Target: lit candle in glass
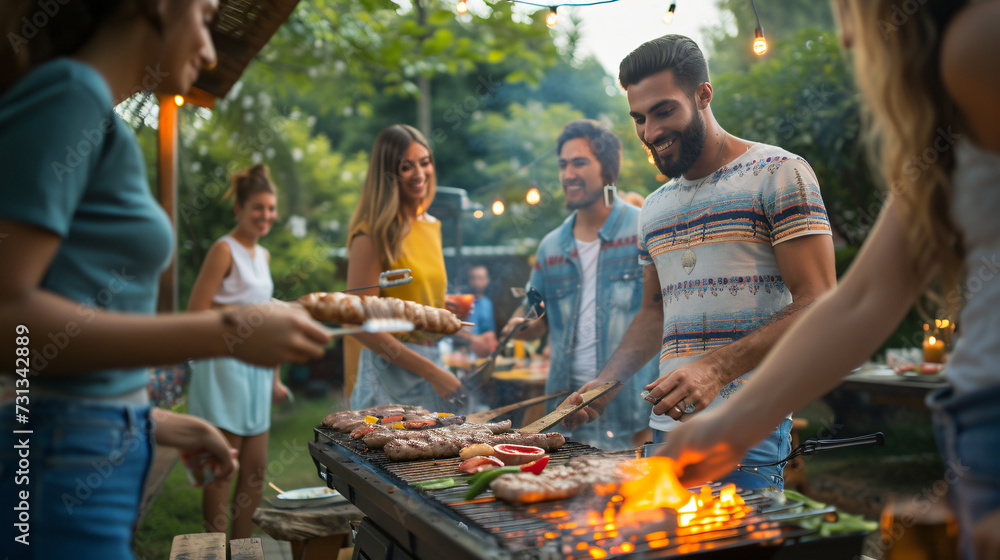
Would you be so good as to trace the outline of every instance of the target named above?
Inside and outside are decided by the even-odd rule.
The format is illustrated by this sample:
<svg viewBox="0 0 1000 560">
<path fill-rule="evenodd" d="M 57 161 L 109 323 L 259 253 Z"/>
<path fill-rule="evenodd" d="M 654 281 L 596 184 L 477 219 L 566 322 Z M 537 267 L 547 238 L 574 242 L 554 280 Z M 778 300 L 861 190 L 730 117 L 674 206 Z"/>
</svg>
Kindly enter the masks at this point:
<svg viewBox="0 0 1000 560">
<path fill-rule="evenodd" d="M 928 336 L 923 343 L 924 361 L 930 363 L 942 363 L 944 355 L 944 341 L 939 339 L 934 336 Z"/>
<path fill-rule="evenodd" d="M 946 352 L 951 351 L 952 347 L 952 335 L 954 331 L 954 324 L 947 319 L 935 319 L 935 326 L 939 334 L 939 338 L 943 341 Z"/>
</svg>

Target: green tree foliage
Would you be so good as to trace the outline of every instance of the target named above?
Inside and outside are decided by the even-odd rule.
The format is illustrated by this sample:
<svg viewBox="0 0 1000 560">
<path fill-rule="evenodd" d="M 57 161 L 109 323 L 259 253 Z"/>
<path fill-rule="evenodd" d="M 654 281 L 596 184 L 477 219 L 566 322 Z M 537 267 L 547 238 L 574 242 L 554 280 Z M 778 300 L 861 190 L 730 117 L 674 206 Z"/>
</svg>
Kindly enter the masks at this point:
<svg viewBox="0 0 1000 560">
<path fill-rule="evenodd" d="M 802 28 L 818 28 L 825 31 L 833 31 L 834 23 L 830 2 L 813 0 L 756 0 L 760 20 L 770 49 L 764 56 L 755 55 L 751 49 L 757 22 L 751 2 L 747 0 L 716 0 L 721 13 L 722 24 L 706 31 L 707 54 L 713 74 L 747 71 L 757 63 L 766 61 L 775 56 L 775 45 L 792 40 Z"/>
<path fill-rule="evenodd" d="M 869 168 L 860 135 L 859 105 L 850 66 L 834 34 L 816 29 L 803 29 L 793 38 L 775 43 L 768 59 L 755 65 L 749 72 L 721 74 L 712 79 L 716 94 L 712 106 L 718 121 L 731 132 L 745 138 L 777 145 L 805 158 L 816 170 L 833 227 L 849 243 L 860 244 L 880 209 L 880 199 Z"/>
</svg>

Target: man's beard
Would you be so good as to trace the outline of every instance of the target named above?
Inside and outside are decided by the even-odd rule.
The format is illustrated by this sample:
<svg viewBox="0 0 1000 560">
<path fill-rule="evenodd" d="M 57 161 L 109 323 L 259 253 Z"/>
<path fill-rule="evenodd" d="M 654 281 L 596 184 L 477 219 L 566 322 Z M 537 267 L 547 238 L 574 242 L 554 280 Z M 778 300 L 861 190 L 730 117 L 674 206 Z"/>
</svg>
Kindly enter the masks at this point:
<svg viewBox="0 0 1000 560">
<path fill-rule="evenodd" d="M 653 154 L 655 163 L 661 173 L 670 178 L 678 177 L 690 169 L 701 155 L 706 137 L 706 129 L 704 121 L 699 113 L 695 111 L 690 122 L 681 133 L 680 137 L 676 140 L 681 142 L 680 150 L 673 162 L 663 161 L 652 145 L 646 144 Z"/>
<path fill-rule="evenodd" d="M 588 208 L 599 201 L 603 202 L 603 186 L 591 192 L 587 189 L 588 185 L 582 180 L 574 181 L 569 185 L 578 186 L 582 186 L 584 190 L 583 196 L 578 200 L 573 201 L 566 199 L 566 209 L 573 210 Z M 563 189 L 568 185 L 564 182 Z"/>
</svg>

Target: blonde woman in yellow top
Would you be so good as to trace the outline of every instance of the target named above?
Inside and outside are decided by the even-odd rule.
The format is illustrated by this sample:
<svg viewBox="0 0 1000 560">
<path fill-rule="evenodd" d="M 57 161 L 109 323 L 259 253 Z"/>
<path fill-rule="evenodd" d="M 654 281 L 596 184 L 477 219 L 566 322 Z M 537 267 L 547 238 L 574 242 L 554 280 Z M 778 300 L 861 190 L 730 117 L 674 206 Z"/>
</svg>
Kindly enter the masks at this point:
<svg viewBox="0 0 1000 560">
<path fill-rule="evenodd" d="M 375 142 L 364 187 L 349 229 L 348 288 L 376 285 L 381 271 L 402 268 L 411 268 L 413 281 L 407 285 L 379 290 L 373 288 L 356 294 L 390 296 L 436 307 L 444 308 L 447 280 L 442 249 L 440 222 L 425 212 L 435 195 L 436 177 L 433 155 L 426 140 L 420 132 L 407 125 L 392 125 L 381 132 Z M 387 333 L 355 335 L 364 347 L 360 355 L 357 378 L 350 399 L 352 410 L 387 403 L 421 405 L 432 410 L 445 411 L 453 407 L 445 399 L 460 389 L 460 381 L 444 368 L 434 339 L 413 335 L 397 337 Z"/>
</svg>

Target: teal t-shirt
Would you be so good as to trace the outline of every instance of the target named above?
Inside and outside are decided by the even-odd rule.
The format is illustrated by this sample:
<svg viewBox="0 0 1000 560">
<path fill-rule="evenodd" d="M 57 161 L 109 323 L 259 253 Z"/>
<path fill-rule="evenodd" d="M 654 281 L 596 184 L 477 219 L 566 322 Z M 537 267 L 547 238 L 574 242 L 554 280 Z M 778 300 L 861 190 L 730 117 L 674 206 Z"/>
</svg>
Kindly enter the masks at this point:
<svg viewBox="0 0 1000 560">
<path fill-rule="evenodd" d="M 0 218 L 40 227 L 59 234 L 62 242 L 43 280 L 42 287 L 79 303 L 76 320 L 62 332 L 45 333 L 31 329 L 31 369 L 39 371 L 94 320 L 94 308 L 120 312 L 151 314 L 155 309 L 159 277 L 173 250 L 173 232 L 167 216 L 151 195 L 140 147 L 128 125 L 113 111 L 113 99 L 107 82 L 91 67 L 70 59 L 57 59 L 34 68 L 0 98 Z M 131 391 L 148 383 L 147 368 L 102 371 L 70 376 L 37 376 L 35 383 L 61 391 L 109 397 Z M 24 317 L 22 323 L 31 328 L 32 317 Z"/>
</svg>

